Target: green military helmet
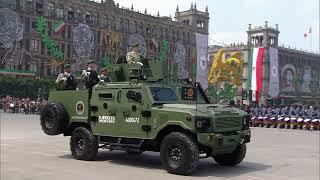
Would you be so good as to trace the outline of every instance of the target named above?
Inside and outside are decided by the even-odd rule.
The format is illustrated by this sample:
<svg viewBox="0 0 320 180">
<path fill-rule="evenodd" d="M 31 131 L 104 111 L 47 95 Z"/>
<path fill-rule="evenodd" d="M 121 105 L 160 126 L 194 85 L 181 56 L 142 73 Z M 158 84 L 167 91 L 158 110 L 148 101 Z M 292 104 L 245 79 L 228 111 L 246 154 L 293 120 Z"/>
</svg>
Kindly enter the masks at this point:
<svg viewBox="0 0 320 180">
<path fill-rule="evenodd" d="M 107 67 L 103 67 L 102 69 L 101 67 L 101 72 L 108 71 L 108 68 Z"/>
<path fill-rule="evenodd" d="M 87 61 L 87 65 L 90 64 L 95 63 L 95 61 L 91 59 Z"/>
<path fill-rule="evenodd" d="M 69 64 L 65 64 L 64 67 L 64 69 L 71 68 L 71 65 Z"/>
<path fill-rule="evenodd" d="M 134 47 L 139 47 L 140 46 L 139 43 L 135 43 L 131 44 L 132 49 Z"/>
</svg>

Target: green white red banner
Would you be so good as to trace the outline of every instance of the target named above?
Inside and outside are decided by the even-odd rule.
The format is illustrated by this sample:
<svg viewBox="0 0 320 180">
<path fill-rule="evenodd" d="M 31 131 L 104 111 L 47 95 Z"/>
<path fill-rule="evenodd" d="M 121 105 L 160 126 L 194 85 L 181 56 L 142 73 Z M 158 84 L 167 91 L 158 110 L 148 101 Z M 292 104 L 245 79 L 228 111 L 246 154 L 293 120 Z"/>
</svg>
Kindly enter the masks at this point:
<svg viewBox="0 0 320 180">
<path fill-rule="evenodd" d="M 59 21 L 58 24 L 54 25 L 53 29 L 54 27 L 54 32 L 57 34 L 61 33 L 65 28 L 66 25 L 64 21 Z"/>
<path fill-rule="evenodd" d="M 248 67 L 248 87 L 252 92 L 252 101 L 259 102 L 259 96 L 261 95 L 262 81 L 262 76 L 263 68 L 262 64 L 265 52 L 265 49 L 263 48 L 252 48 L 251 50 L 250 48 Z"/>
</svg>

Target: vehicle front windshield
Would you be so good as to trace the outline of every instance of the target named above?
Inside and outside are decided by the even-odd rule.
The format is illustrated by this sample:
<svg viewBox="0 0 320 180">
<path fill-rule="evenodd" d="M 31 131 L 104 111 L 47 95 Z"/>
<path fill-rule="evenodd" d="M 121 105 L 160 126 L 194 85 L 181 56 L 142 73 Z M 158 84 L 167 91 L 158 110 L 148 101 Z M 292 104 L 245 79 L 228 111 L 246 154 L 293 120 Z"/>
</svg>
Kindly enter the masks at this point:
<svg viewBox="0 0 320 180">
<path fill-rule="evenodd" d="M 150 90 L 152 94 L 154 101 L 165 102 L 177 102 L 178 100 L 178 99 L 175 93 L 172 89 L 168 88 L 158 87 L 150 87 Z"/>
</svg>

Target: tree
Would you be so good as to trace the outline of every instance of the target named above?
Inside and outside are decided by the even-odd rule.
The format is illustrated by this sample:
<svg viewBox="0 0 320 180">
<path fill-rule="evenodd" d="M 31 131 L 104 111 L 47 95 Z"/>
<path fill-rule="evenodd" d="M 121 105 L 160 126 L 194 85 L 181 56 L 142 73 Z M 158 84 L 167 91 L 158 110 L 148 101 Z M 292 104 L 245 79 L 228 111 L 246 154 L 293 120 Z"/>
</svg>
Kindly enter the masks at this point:
<svg viewBox="0 0 320 180">
<path fill-rule="evenodd" d="M 47 99 L 49 94 L 49 91 L 56 88 L 55 83 L 53 80 L 36 79 L 32 78 L 17 78 L 10 76 L 2 76 L 4 77 L 0 77 L 0 97 L 2 97 L 7 96 L 7 95 L 21 98 L 28 97 L 33 98 L 37 98 L 40 94 L 41 98 Z M 41 87 L 41 91 L 39 93 L 39 91 Z"/>
</svg>

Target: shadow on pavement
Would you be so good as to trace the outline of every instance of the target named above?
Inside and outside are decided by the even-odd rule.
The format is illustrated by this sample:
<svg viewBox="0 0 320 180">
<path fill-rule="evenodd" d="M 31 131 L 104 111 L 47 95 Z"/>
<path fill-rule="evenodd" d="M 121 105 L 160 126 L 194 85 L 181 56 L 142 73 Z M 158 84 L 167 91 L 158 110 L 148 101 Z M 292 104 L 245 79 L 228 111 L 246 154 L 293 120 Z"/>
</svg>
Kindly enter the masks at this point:
<svg viewBox="0 0 320 180">
<path fill-rule="evenodd" d="M 264 171 L 267 169 L 272 167 L 273 166 L 259 163 L 247 162 L 245 161 L 239 164 L 238 166 L 232 167 L 221 166 L 217 164 L 212 160 L 213 161 L 209 161 L 201 162 L 198 167 L 198 170 L 193 173 L 192 176 L 199 177 L 206 177 L 210 176 L 215 177 L 221 177 L 228 178 L 240 176 L 244 174 L 251 173 L 251 172 Z"/>
<path fill-rule="evenodd" d="M 261 164 L 263 163 L 247 162 L 245 161 L 237 166 L 233 167 L 226 167 L 218 165 L 214 160 L 209 158 L 205 160 L 204 159 L 200 160 L 198 168 L 194 173 L 189 176 L 196 177 L 223 177 L 228 178 L 240 176 L 248 173 L 260 171 L 264 171 L 267 169 L 272 167 L 271 165 Z M 109 151 L 99 151 L 98 155 L 95 162 L 108 162 L 113 163 L 118 165 L 127 166 L 137 167 L 145 169 L 163 169 L 160 159 L 159 153 L 153 153 L 147 152 L 140 155 L 136 155 L 128 154 L 124 152 L 116 151 L 111 152 Z M 70 154 L 58 157 L 60 158 L 69 159 L 74 159 Z"/>
</svg>

